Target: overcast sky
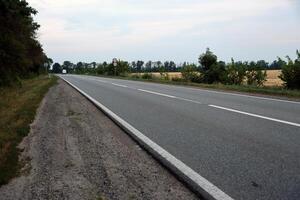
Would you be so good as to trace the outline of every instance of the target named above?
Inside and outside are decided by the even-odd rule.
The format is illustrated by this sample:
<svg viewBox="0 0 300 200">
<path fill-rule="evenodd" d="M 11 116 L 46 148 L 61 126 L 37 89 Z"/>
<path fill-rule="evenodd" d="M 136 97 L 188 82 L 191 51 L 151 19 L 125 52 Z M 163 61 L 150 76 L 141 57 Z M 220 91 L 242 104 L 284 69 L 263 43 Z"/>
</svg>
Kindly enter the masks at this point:
<svg viewBox="0 0 300 200">
<path fill-rule="evenodd" d="M 237 60 L 255 60 L 264 59 L 268 61 L 274 60 L 278 56 L 290 55 L 294 59 L 296 48 L 300 49 L 300 7 L 296 0 L 157 0 L 32 0 L 28 0 L 31 6 L 37 9 L 39 13 L 35 18 L 41 26 L 39 37 L 48 56 L 59 62 L 66 60 L 74 62 L 82 61 L 89 62 L 94 61 L 98 62 L 109 61 L 114 57 L 130 61 L 139 59 L 156 61 L 173 60 L 178 63 L 183 61 L 196 62 L 199 55 L 208 47 L 217 54 L 218 58 L 227 62 L 233 57 Z"/>
</svg>

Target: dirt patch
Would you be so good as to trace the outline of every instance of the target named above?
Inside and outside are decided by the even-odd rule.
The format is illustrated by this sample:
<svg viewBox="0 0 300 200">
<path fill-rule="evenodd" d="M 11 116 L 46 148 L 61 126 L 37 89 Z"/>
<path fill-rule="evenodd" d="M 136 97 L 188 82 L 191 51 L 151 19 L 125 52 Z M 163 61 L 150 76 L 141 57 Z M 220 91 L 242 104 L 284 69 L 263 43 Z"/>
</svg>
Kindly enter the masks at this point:
<svg viewBox="0 0 300 200">
<path fill-rule="evenodd" d="M 19 146 L 22 151 L 21 160 L 24 165 L 20 177 L 14 179 L 7 185 L 0 187 L 0 199 L 20 199 L 24 200 L 39 199 L 122 199 L 198 199 L 171 174 L 160 165 L 134 142 L 118 127 L 108 118 L 77 92 L 60 79 L 59 84 L 50 89 L 44 100 L 32 125 L 30 133 Z"/>
</svg>

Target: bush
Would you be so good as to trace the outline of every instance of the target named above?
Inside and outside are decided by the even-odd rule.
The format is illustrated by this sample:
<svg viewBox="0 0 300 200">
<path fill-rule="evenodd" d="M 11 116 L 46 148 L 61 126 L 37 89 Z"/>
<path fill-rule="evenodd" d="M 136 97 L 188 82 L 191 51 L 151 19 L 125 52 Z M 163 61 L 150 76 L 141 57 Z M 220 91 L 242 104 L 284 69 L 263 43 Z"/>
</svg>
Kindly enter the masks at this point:
<svg viewBox="0 0 300 200">
<path fill-rule="evenodd" d="M 210 84 L 215 83 L 226 83 L 227 77 L 227 73 L 225 69 L 225 63 L 223 62 L 219 62 L 210 66 L 208 70 L 204 70 L 202 71 L 203 77 L 203 82 L 206 83 Z"/>
<path fill-rule="evenodd" d="M 181 71 L 182 77 L 184 80 L 189 81 L 195 80 L 197 76 L 199 76 L 198 74 L 196 65 L 192 64 L 193 65 L 187 65 L 183 67 Z"/>
<path fill-rule="evenodd" d="M 165 72 L 160 72 L 160 76 L 161 80 L 166 80 L 166 81 L 170 80 L 169 74 Z"/>
<path fill-rule="evenodd" d="M 284 66 L 282 69 L 282 74 L 278 77 L 281 79 L 285 82 L 285 86 L 289 89 L 300 89 L 300 54 L 298 50 L 297 52 L 298 58 L 293 63 L 290 59 L 288 65 Z"/>
<path fill-rule="evenodd" d="M 206 51 L 206 52 L 199 56 L 199 62 L 201 66 L 201 73 L 202 78 L 199 79 L 199 78 L 196 80 L 202 81 L 209 84 L 222 82 L 223 84 L 227 78 L 227 76 L 225 68 L 226 64 L 223 62 L 217 62 L 217 57 L 213 52 L 212 53 L 208 47 Z"/>
<path fill-rule="evenodd" d="M 250 69 L 246 71 L 247 84 L 249 85 L 262 86 L 263 84 L 266 80 L 267 75 L 266 71 L 265 71 L 258 69 Z"/>
<path fill-rule="evenodd" d="M 138 74 L 134 74 L 130 76 L 132 77 L 130 78 L 139 79 L 140 79 L 140 76 Z"/>
<path fill-rule="evenodd" d="M 182 78 L 178 77 L 173 77 L 171 80 L 175 82 L 184 82 L 186 81 Z"/>
<path fill-rule="evenodd" d="M 145 73 L 142 75 L 142 79 L 152 79 L 153 77 L 151 73 Z"/>
<path fill-rule="evenodd" d="M 233 59 L 232 60 L 231 64 L 228 65 L 226 69 L 227 71 L 227 79 L 226 83 L 236 85 L 241 85 L 243 82 L 245 78 L 246 72 L 246 68 L 243 63 L 239 62 L 235 63 Z"/>
</svg>

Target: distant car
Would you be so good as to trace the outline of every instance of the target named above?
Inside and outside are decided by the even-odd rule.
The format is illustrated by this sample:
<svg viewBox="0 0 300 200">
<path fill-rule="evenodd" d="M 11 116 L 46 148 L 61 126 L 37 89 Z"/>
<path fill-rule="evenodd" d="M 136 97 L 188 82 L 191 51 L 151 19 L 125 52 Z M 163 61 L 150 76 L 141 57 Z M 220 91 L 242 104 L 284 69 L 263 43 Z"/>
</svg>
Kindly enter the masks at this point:
<svg viewBox="0 0 300 200">
<path fill-rule="evenodd" d="M 62 74 L 66 74 L 67 72 L 64 68 L 62 71 Z"/>
</svg>

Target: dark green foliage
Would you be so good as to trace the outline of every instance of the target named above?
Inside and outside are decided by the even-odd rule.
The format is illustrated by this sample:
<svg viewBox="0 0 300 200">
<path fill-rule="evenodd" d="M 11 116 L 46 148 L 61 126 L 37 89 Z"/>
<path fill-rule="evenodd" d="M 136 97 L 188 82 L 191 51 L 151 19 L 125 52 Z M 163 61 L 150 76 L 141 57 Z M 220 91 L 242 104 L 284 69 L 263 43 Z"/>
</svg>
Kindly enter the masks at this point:
<svg viewBox="0 0 300 200">
<path fill-rule="evenodd" d="M 267 76 L 266 71 L 262 71 L 263 67 L 258 64 L 254 62 L 250 62 L 247 66 L 246 77 L 248 86 L 249 85 L 260 86 L 264 85 L 263 84 L 266 80 Z"/>
<path fill-rule="evenodd" d="M 50 60 L 45 55 L 40 44 L 36 39 L 36 32 L 39 27 L 39 25 L 33 21 L 33 16 L 38 12 L 27 5 L 29 4 L 24 0 L 0 0 L 0 74 L 0 85 L 8 85 L 15 81 L 20 77 L 23 78 L 33 74 L 38 74 L 46 72 L 46 68 L 43 65 Z"/>
<path fill-rule="evenodd" d="M 151 73 L 145 73 L 142 75 L 142 79 L 152 79 L 153 78 Z"/>
<path fill-rule="evenodd" d="M 199 62 L 201 66 L 201 70 L 200 71 L 203 78 L 202 81 L 209 84 L 221 82 L 225 82 L 226 78 L 226 72 L 225 67 L 226 65 L 223 61 L 217 62 L 217 56 L 212 53 L 208 47 L 206 51 L 206 52 L 199 57 Z"/>
<path fill-rule="evenodd" d="M 178 77 L 173 77 L 172 80 L 174 82 L 184 82 L 186 81 L 182 78 Z"/>
<path fill-rule="evenodd" d="M 288 64 L 283 67 L 282 69 L 282 73 L 279 77 L 285 82 L 285 86 L 290 89 L 300 89 L 300 54 L 298 50 L 297 51 L 297 59 L 293 62 L 290 58 Z"/>
<path fill-rule="evenodd" d="M 62 73 L 62 68 L 60 64 L 59 63 L 55 63 L 52 67 L 52 72 L 55 73 Z"/>
<path fill-rule="evenodd" d="M 206 51 L 206 52 L 200 55 L 199 59 L 199 63 L 202 67 L 204 72 L 205 71 L 210 70 L 210 67 L 216 64 L 217 62 L 217 56 L 213 54 L 213 51 L 212 53 L 208 47 Z"/>
<path fill-rule="evenodd" d="M 193 64 L 189 64 L 191 65 L 184 65 L 181 70 L 182 77 L 185 81 L 192 82 L 193 82 L 198 79 L 199 73 L 197 71 L 197 66 Z"/>
<path fill-rule="evenodd" d="M 243 82 L 245 78 L 246 72 L 246 66 L 241 62 L 234 62 L 233 58 L 232 57 L 232 62 L 229 64 L 228 64 L 226 68 L 228 76 L 227 77 L 227 82 L 228 84 L 241 85 Z"/>
<path fill-rule="evenodd" d="M 137 74 L 133 74 L 131 77 L 131 78 L 136 79 L 140 79 L 140 76 Z"/>
</svg>

